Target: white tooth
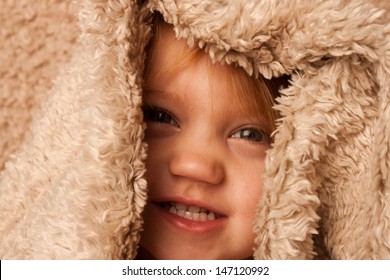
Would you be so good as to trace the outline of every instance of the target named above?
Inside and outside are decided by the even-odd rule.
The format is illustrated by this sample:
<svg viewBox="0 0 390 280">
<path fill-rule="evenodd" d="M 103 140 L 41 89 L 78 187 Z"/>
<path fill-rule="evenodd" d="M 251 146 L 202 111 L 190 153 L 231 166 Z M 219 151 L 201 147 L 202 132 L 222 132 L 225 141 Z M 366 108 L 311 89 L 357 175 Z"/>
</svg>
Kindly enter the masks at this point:
<svg viewBox="0 0 390 280">
<path fill-rule="evenodd" d="M 171 202 L 169 207 L 165 206 L 168 210 L 171 214 L 172 213 L 189 220 L 204 222 L 207 221 L 211 221 L 216 219 L 220 216 L 208 210 L 207 209 L 192 205 L 188 206 L 182 203 L 178 202 Z"/>
<path fill-rule="evenodd" d="M 177 210 L 176 216 L 177 215 L 181 217 L 184 217 L 186 211 L 182 210 Z"/>
<path fill-rule="evenodd" d="M 200 208 L 198 206 L 194 206 L 192 205 L 188 207 L 188 211 L 191 212 L 196 213 L 200 212 Z"/>
<path fill-rule="evenodd" d="M 207 221 L 208 218 L 206 213 L 202 212 L 200 213 L 199 214 L 199 220 L 202 221 Z"/>
<path fill-rule="evenodd" d="M 199 219 L 200 213 L 193 213 L 192 216 L 192 220 L 195 221 L 199 221 Z"/>
<path fill-rule="evenodd" d="M 186 211 L 184 213 L 184 218 L 191 220 L 193 220 L 193 214 L 192 216 L 193 213 Z"/>
<path fill-rule="evenodd" d="M 188 208 L 187 205 L 186 205 L 182 203 L 176 203 L 175 206 L 178 210 L 183 210 L 187 211 Z"/>
<path fill-rule="evenodd" d="M 209 221 L 214 220 L 215 220 L 215 214 L 212 212 L 210 212 L 207 217 Z"/>
</svg>

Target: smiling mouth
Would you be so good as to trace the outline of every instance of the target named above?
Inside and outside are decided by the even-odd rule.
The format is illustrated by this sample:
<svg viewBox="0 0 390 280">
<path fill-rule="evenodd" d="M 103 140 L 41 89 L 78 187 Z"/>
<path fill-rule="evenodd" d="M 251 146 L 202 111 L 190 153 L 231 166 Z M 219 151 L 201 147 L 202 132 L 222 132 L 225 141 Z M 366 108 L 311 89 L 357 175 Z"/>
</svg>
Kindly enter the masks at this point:
<svg viewBox="0 0 390 280">
<path fill-rule="evenodd" d="M 168 211 L 172 214 L 182 217 L 182 218 L 197 222 L 203 222 L 212 221 L 220 218 L 222 216 L 221 215 L 204 208 L 193 205 L 188 205 L 178 202 L 168 201 L 170 202 L 165 202 L 159 203 L 159 207 L 160 206 Z"/>
</svg>

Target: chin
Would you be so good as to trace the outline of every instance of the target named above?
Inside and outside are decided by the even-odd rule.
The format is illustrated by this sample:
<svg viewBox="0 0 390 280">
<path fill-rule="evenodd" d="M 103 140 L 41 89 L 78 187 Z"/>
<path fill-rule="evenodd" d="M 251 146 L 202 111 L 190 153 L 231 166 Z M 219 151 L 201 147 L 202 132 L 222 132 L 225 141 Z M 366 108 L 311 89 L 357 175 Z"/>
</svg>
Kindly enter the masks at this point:
<svg viewBox="0 0 390 280">
<path fill-rule="evenodd" d="M 151 241 L 148 235 L 141 239 L 141 245 L 154 259 L 161 260 L 235 260 L 248 259 L 252 258 L 253 253 L 252 248 L 252 244 L 245 244 L 239 248 L 230 248 L 230 250 L 225 250 L 229 248 L 220 243 L 230 243 L 228 242 L 216 242 L 214 238 L 213 241 L 207 240 L 207 243 L 205 240 L 196 242 L 193 237 L 185 239 L 182 235 L 180 238 L 170 239 L 169 242 L 161 236 L 157 243 L 154 235 Z"/>
<path fill-rule="evenodd" d="M 191 251 L 167 250 L 169 251 L 159 252 L 151 252 L 151 253 L 156 259 L 161 260 L 204 260 L 221 259 L 215 256 L 211 256 L 209 252 L 205 251 L 206 252 L 195 252 Z"/>
<path fill-rule="evenodd" d="M 226 259 L 219 254 L 214 253 L 210 251 L 208 247 L 203 250 L 197 250 L 194 248 L 179 248 L 176 246 L 163 246 L 156 248 L 150 248 L 145 245 L 143 249 L 147 251 L 149 255 L 153 256 L 154 259 L 161 260 L 205 260 L 222 259 Z"/>
<path fill-rule="evenodd" d="M 150 254 L 154 256 L 158 260 L 232 260 L 249 259 L 253 259 L 251 253 L 244 254 L 240 255 L 236 254 L 233 255 L 228 253 L 220 252 L 210 252 L 209 247 L 204 250 L 194 250 L 194 248 L 188 249 L 182 248 L 184 249 L 175 248 L 167 251 L 165 246 L 165 250 L 149 250 Z"/>
</svg>

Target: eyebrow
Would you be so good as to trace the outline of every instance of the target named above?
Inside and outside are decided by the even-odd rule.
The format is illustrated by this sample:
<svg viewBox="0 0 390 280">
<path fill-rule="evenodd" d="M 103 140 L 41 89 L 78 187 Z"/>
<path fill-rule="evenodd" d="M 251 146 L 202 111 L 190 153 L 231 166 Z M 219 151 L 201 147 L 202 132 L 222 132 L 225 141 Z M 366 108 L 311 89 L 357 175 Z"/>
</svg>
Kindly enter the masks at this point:
<svg viewBox="0 0 390 280">
<path fill-rule="evenodd" d="M 151 99 L 155 99 L 158 101 L 176 105 L 179 106 L 184 106 L 186 110 L 187 109 L 188 109 L 189 102 L 184 102 L 183 97 L 179 94 L 171 93 L 173 92 L 164 91 L 156 89 L 144 89 L 144 95 L 143 93 L 144 99 L 144 103 L 148 104 L 146 96 L 153 98 Z"/>
</svg>

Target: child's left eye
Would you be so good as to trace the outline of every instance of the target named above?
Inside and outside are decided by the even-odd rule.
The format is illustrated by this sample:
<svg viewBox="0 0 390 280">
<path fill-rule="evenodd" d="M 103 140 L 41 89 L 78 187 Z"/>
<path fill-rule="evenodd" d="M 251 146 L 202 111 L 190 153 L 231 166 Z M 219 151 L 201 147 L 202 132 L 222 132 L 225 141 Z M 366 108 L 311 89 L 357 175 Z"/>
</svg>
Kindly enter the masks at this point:
<svg viewBox="0 0 390 280">
<path fill-rule="evenodd" d="M 232 134 L 231 137 L 236 138 L 240 138 L 251 141 L 256 142 L 268 142 L 270 141 L 270 137 L 263 131 L 255 128 L 244 128 Z"/>
</svg>

